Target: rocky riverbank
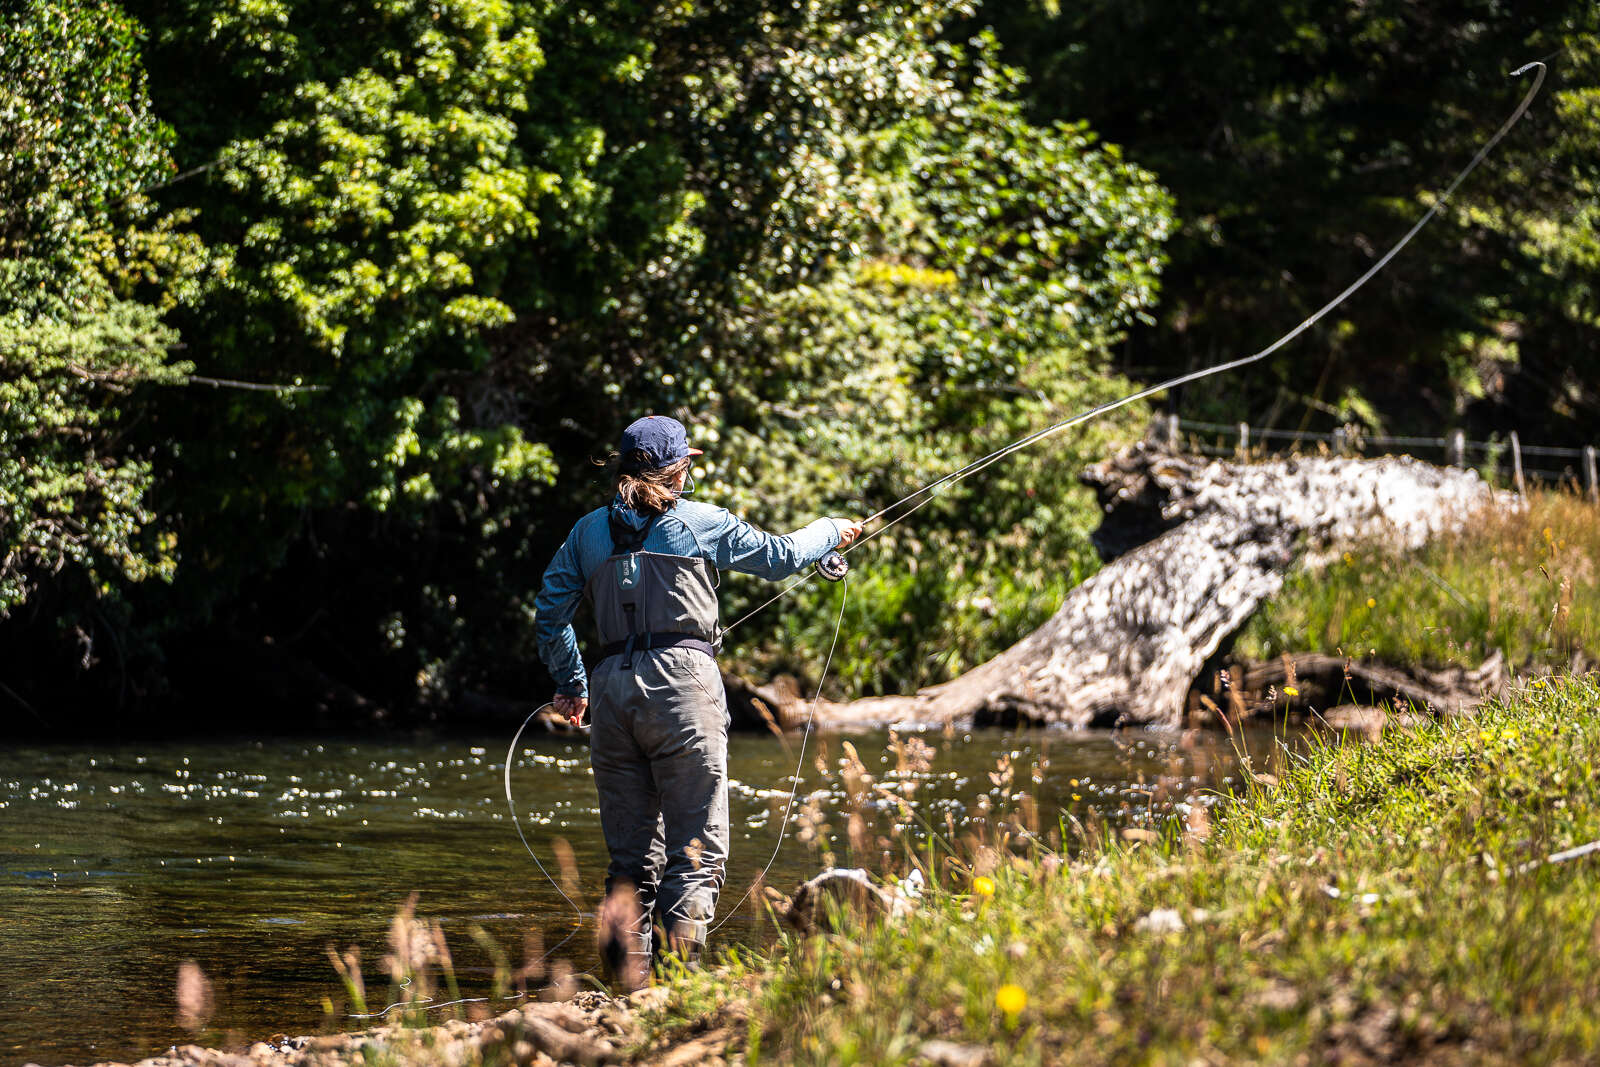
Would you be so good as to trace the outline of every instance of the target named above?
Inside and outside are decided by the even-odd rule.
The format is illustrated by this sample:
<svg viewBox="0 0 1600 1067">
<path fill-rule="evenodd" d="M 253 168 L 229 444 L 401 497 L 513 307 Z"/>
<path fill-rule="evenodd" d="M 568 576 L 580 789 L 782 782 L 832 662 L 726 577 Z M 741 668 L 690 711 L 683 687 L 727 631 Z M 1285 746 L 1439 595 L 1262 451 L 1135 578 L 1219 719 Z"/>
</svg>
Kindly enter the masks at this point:
<svg viewBox="0 0 1600 1067">
<path fill-rule="evenodd" d="M 480 1021 L 455 1019 L 433 1025 L 409 1025 L 398 1022 L 361 1031 L 329 1035 L 292 1037 L 280 1034 L 237 1051 L 190 1045 L 176 1046 L 166 1053 L 138 1061 L 133 1067 L 339 1067 L 372 1063 L 464 1065 L 486 1063 L 532 1065 L 576 1064 L 586 1066 L 624 1062 L 685 1063 L 706 1061 L 699 1055 L 709 1050 L 696 1046 L 694 1060 L 666 1054 L 652 1056 L 638 1047 L 641 1035 L 638 1014 L 652 1010 L 664 998 L 664 988 L 642 990 L 631 998 L 614 998 L 598 992 L 584 992 L 560 1004 L 533 1002 Z M 97 1067 L 131 1067 L 120 1063 L 103 1063 Z"/>
</svg>

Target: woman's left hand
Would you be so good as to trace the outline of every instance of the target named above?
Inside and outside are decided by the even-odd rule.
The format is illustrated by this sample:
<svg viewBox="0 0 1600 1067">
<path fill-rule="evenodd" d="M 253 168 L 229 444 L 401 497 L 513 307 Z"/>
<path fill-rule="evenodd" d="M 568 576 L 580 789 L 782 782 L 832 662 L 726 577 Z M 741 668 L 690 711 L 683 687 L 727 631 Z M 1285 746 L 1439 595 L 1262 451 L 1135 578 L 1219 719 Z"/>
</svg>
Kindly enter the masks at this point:
<svg viewBox="0 0 1600 1067">
<path fill-rule="evenodd" d="M 583 716 L 588 706 L 587 697 L 556 695 L 552 702 L 556 711 L 567 719 L 572 726 L 577 727 L 581 726 Z"/>
</svg>

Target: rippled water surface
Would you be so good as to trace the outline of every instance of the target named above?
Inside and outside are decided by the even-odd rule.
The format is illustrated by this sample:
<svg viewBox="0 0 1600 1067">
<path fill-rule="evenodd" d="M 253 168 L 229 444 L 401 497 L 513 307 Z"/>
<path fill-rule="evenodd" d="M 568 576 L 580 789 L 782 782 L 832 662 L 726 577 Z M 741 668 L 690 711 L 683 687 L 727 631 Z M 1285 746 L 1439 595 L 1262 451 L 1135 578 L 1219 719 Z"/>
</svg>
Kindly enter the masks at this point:
<svg viewBox="0 0 1600 1067">
<path fill-rule="evenodd" d="M 196 960 L 215 984 L 216 1005 L 207 1044 L 365 1026 L 324 1008 L 341 997 L 325 946 L 359 945 L 373 990 L 386 988 L 377 971 L 390 919 L 412 891 L 420 892 L 419 913 L 443 920 L 466 992 L 481 991 L 491 968 L 469 932 L 479 926 L 520 961 L 526 934 L 535 929 L 554 945 L 577 921 L 523 850 L 507 811 L 502 780 L 508 736 L 473 740 L 193 743 L 106 748 L 16 747 L 0 755 L 0 1065 L 136 1059 L 194 1039 L 175 1023 L 175 976 L 182 960 Z M 1169 734 L 993 733 L 920 735 L 935 749 L 931 769 L 916 775 L 915 803 L 932 823 L 965 822 L 982 794 L 996 802 L 1025 789 L 1035 794 L 1048 826 L 1062 809 L 1083 816 L 1090 807 L 1118 819 L 1146 819 L 1153 803 L 1149 786 L 1165 775 L 1175 797 L 1223 783 L 1235 764 L 1228 744 Z M 603 878 L 605 856 L 585 743 L 552 737 L 526 743 L 512 766 L 513 793 L 531 844 L 550 867 L 552 837 L 570 841 L 587 901 Z M 734 844 L 724 904 L 738 900 L 772 852 L 796 755 L 771 736 L 735 736 L 731 756 Z M 831 814 L 845 802 L 837 776 L 822 777 L 815 756 L 836 768 L 846 739 L 877 778 L 904 790 L 886 732 L 812 739 L 801 790 Z M 786 888 L 817 871 L 818 858 L 795 840 L 793 824 L 769 881 Z M 718 940 L 755 940 L 765 934 L 746 908 L 722 929 Z M 592 935 L 584 929 L 566 949 L 581 970 L 591 966 Z M 1004 788 L 989 777 L 1003 757 L 1013 759 L 1014 781 Z"/>
</svg>

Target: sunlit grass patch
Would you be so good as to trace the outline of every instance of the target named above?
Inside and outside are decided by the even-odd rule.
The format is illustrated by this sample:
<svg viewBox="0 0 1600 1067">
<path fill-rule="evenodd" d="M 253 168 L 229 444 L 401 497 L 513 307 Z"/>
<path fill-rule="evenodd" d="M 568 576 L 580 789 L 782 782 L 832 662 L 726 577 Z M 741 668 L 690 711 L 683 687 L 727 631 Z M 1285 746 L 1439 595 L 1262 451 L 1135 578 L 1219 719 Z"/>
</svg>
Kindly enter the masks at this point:
<svg viewBox="0 0 1600 1067">
<path fill-rule="evenodd" d="M 1593 1004 L 1600 993 L 1600 855 L 1551 865 L 1546 857 L 1600 836 L 1600 679 L 1556 677 L 1522 687 L 1478 716 L 1390 732 L 1376 745 L 1329 735 L 1280 752 L 1272 775 L 1255 776 L 1200 829 L 1177 818 L 1134 841 L 1102 833 L 1072 862 L 1017 840 L 988 852 L 985 893 L 961 858 L 926 855 L 937 875 L 920 908 L 902 921 L 850 924 L 842 935 L 785 939 L 763 963 L 746 958 L 732 989 L 715 973 L 691 976 L 674 989 L 675 1004 L 656 1022 L 658 1038 L 718 1001 L 739 1001 L 748 1062 L 909 1064 L 930 1038 L 986 1047 L 1003 1063 L 1390 1061 L 1583 1062 L 1600 1040 Z"/>
<path fill-rule="evenodd" d="M 1373 658 L 1392 663 L 1476 666 L 1498 649 L 1514 667 L 1568 667 L 1577 653 L 1592 658 L 1600 646 L 1600 509 L 1570 493 L 1538 492 L 1527 496 L 1525 510 L 1492 509 L 1414 553 L 1377 546 L 1352 551 L 1322 570 L 1298 572 L 1246 628 L 1238 643 L 1239 653 L 1258 660 L 1306 650 Z"/>
</svg>

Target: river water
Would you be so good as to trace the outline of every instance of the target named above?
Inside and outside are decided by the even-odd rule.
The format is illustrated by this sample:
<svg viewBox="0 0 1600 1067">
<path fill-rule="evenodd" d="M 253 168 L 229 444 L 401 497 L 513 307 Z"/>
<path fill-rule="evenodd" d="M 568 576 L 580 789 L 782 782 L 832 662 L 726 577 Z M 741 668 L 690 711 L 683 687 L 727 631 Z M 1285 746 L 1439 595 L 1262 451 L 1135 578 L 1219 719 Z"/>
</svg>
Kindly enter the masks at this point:
<svg viewBox="0 0 1600 1067">
<path fill-rule="evenodd" d="M 13 747 L 0 758 L 0 1065 L 141 1058 L 193 1040 L 220 1045 L 372 1025 L 348 1016 L 326 946 L 358 946 L 375 999 L 388 987 L 379 969 L 390 919 L 413 891 L 419 893 L 418 913 L 442 921 L 466 995 L 484 992 L 492 967 L 470 932 L 479 927 L 520 964 L 530 931 L 552 946 L 579 924 L 529 858 L 508 815 L 502 781 L 508 736 L 462 739 L 265 741 Z M 930 823 L 962 829 L 981 804 L 1005 805 L 1024 790 L 1036 797 L 1045 831 L 1067 813 L 1133 823 L 1159 816 L 1168 801 L 1226 786 L 1237 764 L 1227 739 L 1144 732 L 982 732 L 915 734 L 932 749 L 930 768 L 904 768 L 886 731 L 812 738 L 800 786 L 843 837 L 845 790 L 835 770 L 848 740 L 871 775 L 903 792 L 915 780 L 914 805 Z M 592 904 L 606 861 L 584 741 L 538 737 L 524 743 L 513 764 L 513 794 L 530 844 L 553 871 L 552 839 L 570 842 L 584 904 Z M 737 901 L 771 855 L 796 764 L 795 740 L 736 734 L 731 745 L 733 852 L 723 904 Z M 196 961 L 213 983 L 215 1007 L 206 1032 L 193 1036 L 176 1022 L 176 974 L 185 960 Z M 787 890 L 821 866 L 792 823 L 768 882 Z M 754 942 L 770 935 L 747 907 L 715 939 Z M 593 934 L 585 928 L 561 951 L 582 971 L 592 967 Z M 1273 739 L 1256 733 L 1249 746 L 1264 751 Z M 1010 759 L 1011 781 L 996 766 Z"/>
</svg>

